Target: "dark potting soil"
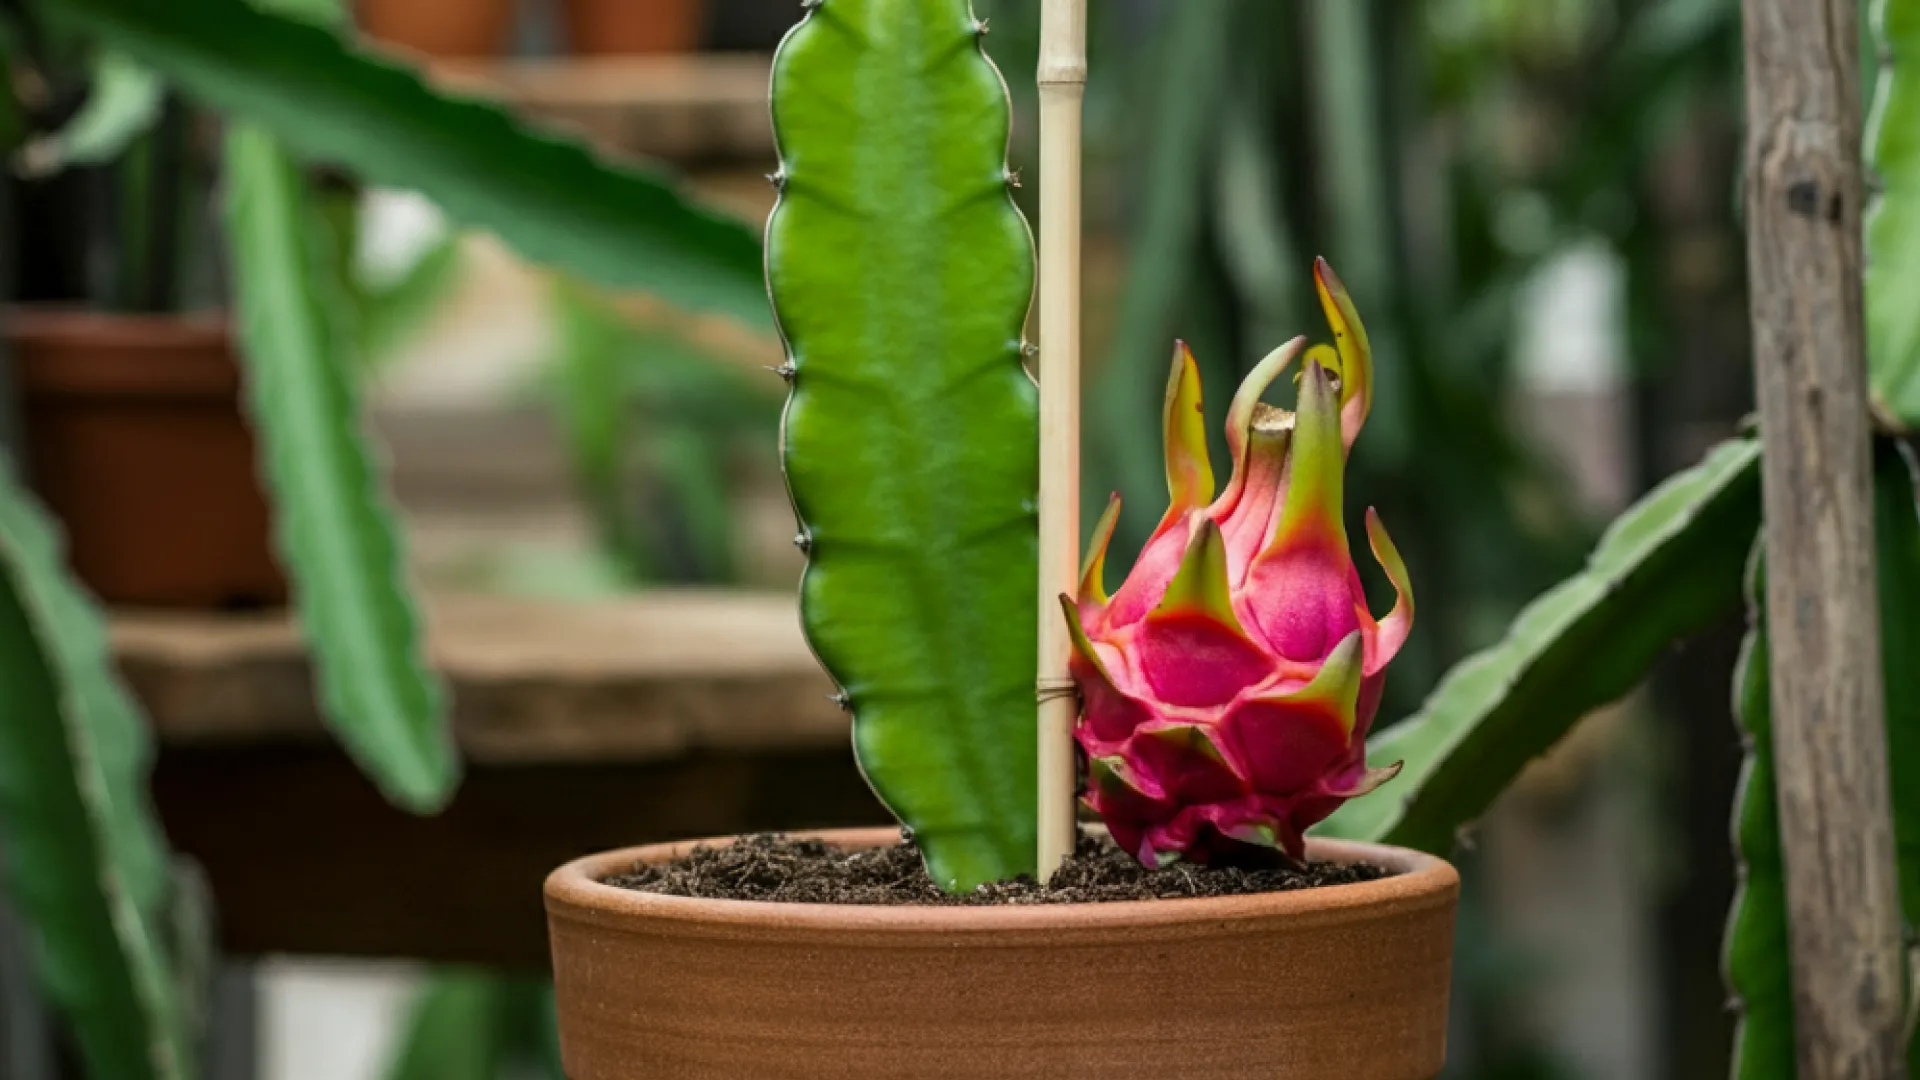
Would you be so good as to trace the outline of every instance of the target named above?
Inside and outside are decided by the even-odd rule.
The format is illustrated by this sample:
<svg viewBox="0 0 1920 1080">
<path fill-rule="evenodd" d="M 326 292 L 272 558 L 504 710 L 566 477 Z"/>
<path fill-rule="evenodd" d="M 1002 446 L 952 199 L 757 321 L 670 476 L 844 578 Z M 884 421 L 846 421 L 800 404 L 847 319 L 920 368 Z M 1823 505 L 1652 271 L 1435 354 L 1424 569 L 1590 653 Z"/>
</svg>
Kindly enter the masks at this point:
<svg viewBox="0 0 1920 1080">
<path fill-rule="evenodd" d="M 937 889 L 925 872 L 918 850 L 909 842 L 891 847 L 848 852 L 817 841 L 757 834 L 724 848 L 700 848 L 672 862 L 644 867 L 605 882 L 617 887 L 672 896 L 793 903 L 893 906 L 972 906 L 1089 903 L 1243 895 L 1355 883 L 1392 876 L 1390 871 L 1366 864 L 1310 863 L 1296 866 L 1274 853 L 1261 852 L 1264 858 L 1232 865 L 1177 864 L 1151 871 L 1104 837 L 1083 836 L 1075 854 L 1047 886 L 1026 878 L 983 885 L 971 893 L 952 895 Z"/>
</svg>

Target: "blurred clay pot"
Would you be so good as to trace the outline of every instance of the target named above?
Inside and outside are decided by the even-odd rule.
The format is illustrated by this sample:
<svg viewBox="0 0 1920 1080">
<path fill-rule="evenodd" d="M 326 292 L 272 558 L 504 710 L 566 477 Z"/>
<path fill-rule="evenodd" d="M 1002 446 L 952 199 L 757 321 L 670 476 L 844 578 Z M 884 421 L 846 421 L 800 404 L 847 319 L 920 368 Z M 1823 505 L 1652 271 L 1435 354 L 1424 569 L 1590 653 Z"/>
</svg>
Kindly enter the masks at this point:
<svg viewBox="0 0 1920 1080">
<path fill-rule="evenodd" d="M 369 35 L 386 43 L 435 59 L 486 58 L 503 52 L 513 21 L 515 0 L 359 0 L 359 25 Z M 632 0 L 637 6 L 646 6 L 654 0 Z"/>
<path fill-rule="evenodd" d="M 240 373 L 228 327 L 224 319 L 124 315 L 26 308 L 6 311 L 6 331 L 21 402 L 27 480 L 64 525 L 72 570 L 101 600 L 113 604 L 200 608 L 275 605 L 285 601 L 288 588 L 272 553 L 270 509 L 256 478 L 254 439 L 242 411 Z"/>
<path fill-rule="evenodd" d="M 704 23 L 705 0 L 565 0 L 567 26 L 573 51 L 580 56 L 608 56 L 691 52 L 698 47 Z"/>
<path fill-rule="evenodd" d="M 696 844 L 657 845 L 585 857 L 553 872 L 545 887 L 565 1072 L 573 1080 L 1128 1080 L 1431 1080 L 1443 1066 L 1457 875 L 1446 862 L 1416 852 L 1363 844 L 1312 842 L 1315 858 L 1369 862 L 1399 871 L 1395 877 L 1360 884 L 1251 896 L 1106 904 L 969 908 L 863 907 L 703 900 L 639 893 L 601 883 L 640 864 L 670 861 Z M 896 843 L 897 829 L 821 833 L 822 839 L 851 850 Z"/>
</svg>

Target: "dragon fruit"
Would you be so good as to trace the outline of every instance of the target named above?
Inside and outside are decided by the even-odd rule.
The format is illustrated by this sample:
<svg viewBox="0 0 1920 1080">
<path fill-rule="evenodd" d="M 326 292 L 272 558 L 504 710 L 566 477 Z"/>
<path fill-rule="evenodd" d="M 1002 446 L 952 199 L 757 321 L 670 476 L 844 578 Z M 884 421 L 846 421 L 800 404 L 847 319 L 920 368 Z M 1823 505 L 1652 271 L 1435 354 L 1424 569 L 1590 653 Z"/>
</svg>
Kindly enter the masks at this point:
<svg viewBox="0 0 1920 1080">
<path fill-rule="evenodd" d="M 1150 866 L 1215 859 L 1252 844 L 1304 859 L 1304 832 L 1350 798 L 1367 793 L 1397 774 L 1399 765 L 1368 769 L 1364 744 L 1381 696 L 1385 668 L 1407 638 L 1414 610 L 1405 565 L 1371 509 L 1365 523 L 1372 552 L 1398 594 L 1385 619 L 1371 616 L 1350 551 L 1342 510 L 1345 461 L 1371 406 L 1372 370 L 1366 335 L 1346 291 L 1323 259 L 1314 277 L 1336 343 L 1307 349 L 1302 337 L 1273 352 L 1250 373 L 1232 400 L 1226 428 L 1233 475 L 1217 500 L 1206 442 L 1198 369 L 1185 345 L 1177 346 L 1166 398 L 1165 439 L 1170 506 L 1120 589 L 1109 598 L 1103 586 L 1105 556 L 1120 506 L 1116 495 L 1097 528 L 1077 599 L 1060 597 L 1076 641 L 1073 671 L 1084 704 L 1076 735 L 1088 763 L 1086 798 L 1121 846 Z M 1305 351 L 1295 412 L 1264 405 L 1259 397 Z"/>
</svg>

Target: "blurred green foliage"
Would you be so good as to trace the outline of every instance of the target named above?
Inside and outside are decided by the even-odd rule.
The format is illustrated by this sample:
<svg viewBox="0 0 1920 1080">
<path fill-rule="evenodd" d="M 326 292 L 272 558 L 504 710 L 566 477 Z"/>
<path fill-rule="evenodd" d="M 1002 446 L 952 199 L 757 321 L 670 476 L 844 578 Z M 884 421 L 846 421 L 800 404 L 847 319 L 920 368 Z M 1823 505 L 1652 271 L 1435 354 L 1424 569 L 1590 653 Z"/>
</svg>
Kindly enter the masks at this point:
<svg viewBox="0 0 1920 1080">
<path fill-rule="evenodd" d="M 59 530 L 16 481 L 9 461 L 0 454 L 0 881 L 31 934 L 33 962 L 48 998 L 68 1021 L 90 1076 L 139 1080 L 193 1080 L 194 1063 L 191 998 L 176 979 L 193 951 L 170 931 L 185 925 L 171 917 L 183 907 L 170 872 L 170 857 L 145 790 L 153 756 L 152 735 L 113 667 L 105 620 L 65 573 Z"/>
<path fill-rule="evenodd" d="M 748 453 L 770 453 L 778 430 L 782 383 L 769 372 L 752 373 L 669 326 L 645 323 L 624 312 L 610 298 L 575 280 L 556 278 L 549 293 L 558 342 L 541 385 L 564 434 L 581 494 L 592 514 L 602 546 L 627 584 L 727 584 L 736 580 L 736 543 L 731 496 L 737 487 L 732 466 Z"/>
<path fill-rule="evenodd" d="M 436 812 L 451 801 L 461 770 L 448 722 L 447 694 L 424 657 L 422 620 L 407 586 L 408 567 L 397 518 L 360 426 L 357 341 L 342 316 L 344 305 L 323 251 L 332 241 L 300 172 L 269 132 L 247 122 L 230 126 L 224 158 L 228 232 L 236 272 L 235 311 L 247 410 L 259 443 L 259 469 L 274 491 L 276 549 L 294 577 L 296 614 L 316 657 L 316 686 L 322 713 L 341 742 L 392 802 L 418 813 Z"/>
<path fill-rule="evenodd" d="M 382 1080 L 566 1080 L 561 1072 L 551 984 L 541 978 L 504 976 L 465 969 L 444 969 L 428 975 L 416 991 L 394 1054 Z"/>
</svg>

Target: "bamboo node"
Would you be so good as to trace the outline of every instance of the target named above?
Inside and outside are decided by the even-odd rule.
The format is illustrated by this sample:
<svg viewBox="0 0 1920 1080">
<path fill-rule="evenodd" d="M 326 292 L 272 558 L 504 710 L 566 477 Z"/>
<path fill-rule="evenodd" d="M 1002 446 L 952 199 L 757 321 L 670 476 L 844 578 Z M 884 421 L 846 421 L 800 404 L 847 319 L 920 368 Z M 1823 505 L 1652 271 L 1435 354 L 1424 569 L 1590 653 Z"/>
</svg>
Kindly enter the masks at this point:
<svg viewBox="0 0 1920 1080">
<path fill-rule="evenodd" d="M 1049 59 L 1039 67 L 1037 82 L 1040 87 L 1059 86 L 1084 87 L 1087 80 L 1088 68 L 1084 61 L 1077 62 Z"/>
<path fill-rule="evenodd" d="M 1043 678 L 1036 681 L 1036 701 L 1041 704 L 1077 696 L 1078 691 L 1076 682 L 1070 678 Z"/>
</svg>

